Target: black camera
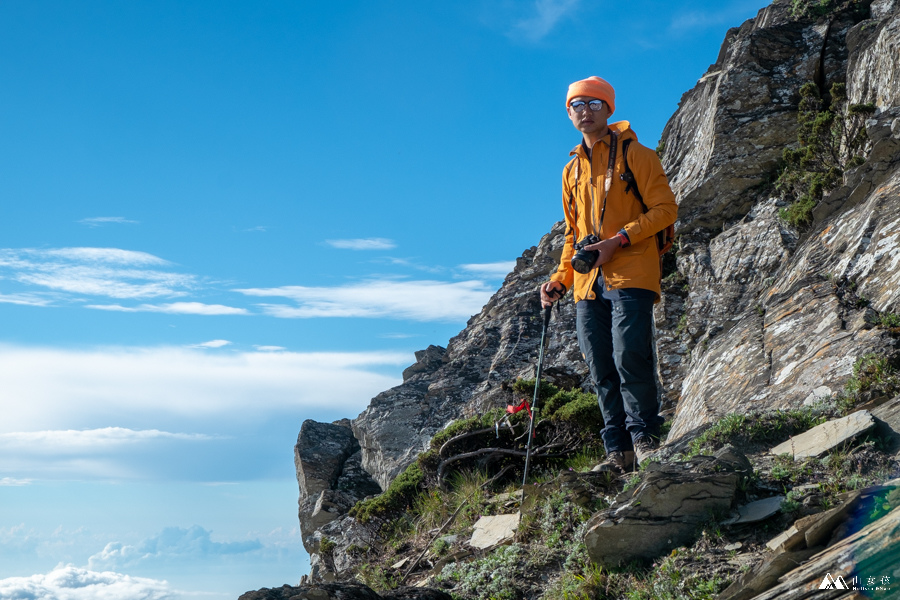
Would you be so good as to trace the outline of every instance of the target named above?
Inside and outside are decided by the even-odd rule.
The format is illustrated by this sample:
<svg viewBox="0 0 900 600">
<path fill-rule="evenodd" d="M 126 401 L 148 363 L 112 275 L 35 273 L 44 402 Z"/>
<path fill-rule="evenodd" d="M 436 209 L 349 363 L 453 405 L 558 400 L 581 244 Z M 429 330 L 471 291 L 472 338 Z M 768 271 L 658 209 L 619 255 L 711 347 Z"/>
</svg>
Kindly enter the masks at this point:
<svg viewBox="0 0 900 600">
<path fill-rule="evenodd" d="M 586 274 L 591 271 L 599 255 L 599 250 L 585 250 L 584 247 L 590 245 L 595 244 L 601 241 L 596 235 L 590 234 L 574 245 L 576 252 L 570 261 L 573 267 L 578 273 Z"/>
</svg>

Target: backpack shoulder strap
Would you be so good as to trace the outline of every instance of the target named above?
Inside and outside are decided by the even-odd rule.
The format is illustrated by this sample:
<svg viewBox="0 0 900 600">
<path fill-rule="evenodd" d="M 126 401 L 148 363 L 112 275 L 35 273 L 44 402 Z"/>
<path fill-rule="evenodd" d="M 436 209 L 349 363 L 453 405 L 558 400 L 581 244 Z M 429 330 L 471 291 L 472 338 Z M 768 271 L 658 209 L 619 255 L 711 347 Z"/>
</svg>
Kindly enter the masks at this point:
<svg viewBox="0 0 900 600">
<path fill-rule="evenodd" d="M 630 190 L 641 204 L 644 212 L 649 211 L 638 188 L 636 180 L 627 160 L 628 148 L 632 139 L 623 140 L 623 149 L 624 173 L 620 175 L 620 179 L 626 182 L 626 195 Z M 675 232 L 674 225 L 670 225 L 656 233 L 657 246 L 660 256 L 669 251 L 673 244 L 675 236 Z"/>
<path fill-rule="evenodd" d="M 569 193 L 568 201 L 569 211 L 573 216 L 573 220 L 577 223 L 577 203 L 575 200 L 575 195 L 580 177 L 580 161 L 577 155 L 567 164 L 566 171 L 566 176 L 574 171 L 574 183 Z M 574 228 L 570 228 L 567 224 L 566 235 L 571 232 L 573 236 L 573 243 L 577 242 L 577 233 Z"/>
<path fill-rule="evenodd" d="M 628 162 L 628 149 L 632 139 L 625 139 L 622 144 L 623 151 L 624 173 L 620 175 L 620 179 L 626 182 L 626 186 L 625 193 L 632 192 L 641 204 L 645 213 L 648 210 L 643 201 L 643 198 L 638 188 L 634 174 Z"/>
</svg>

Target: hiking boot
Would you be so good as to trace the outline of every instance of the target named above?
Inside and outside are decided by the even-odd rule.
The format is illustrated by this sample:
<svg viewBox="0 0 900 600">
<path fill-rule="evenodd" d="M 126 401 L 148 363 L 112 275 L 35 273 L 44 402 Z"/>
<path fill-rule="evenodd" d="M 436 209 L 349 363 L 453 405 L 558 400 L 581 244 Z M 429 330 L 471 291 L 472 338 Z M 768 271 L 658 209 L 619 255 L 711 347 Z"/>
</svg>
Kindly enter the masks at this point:
<svg viewBox="0 0 900 600">
<path fill-rule="evenodd" d="M 656 454 L 659 449 L 659 441 L 657 438 L 647 435 L 640 435 L 634 442 L 635 453 L 639 466 Z"/>
<path fill-rule="evenodd" d="M 610 451 L 604 461 L 592 468 L 592 472 L 611 472 L 619 475 L 631 472 L 635 469 L 635 452 L 630 451 Z"/>
</svg>

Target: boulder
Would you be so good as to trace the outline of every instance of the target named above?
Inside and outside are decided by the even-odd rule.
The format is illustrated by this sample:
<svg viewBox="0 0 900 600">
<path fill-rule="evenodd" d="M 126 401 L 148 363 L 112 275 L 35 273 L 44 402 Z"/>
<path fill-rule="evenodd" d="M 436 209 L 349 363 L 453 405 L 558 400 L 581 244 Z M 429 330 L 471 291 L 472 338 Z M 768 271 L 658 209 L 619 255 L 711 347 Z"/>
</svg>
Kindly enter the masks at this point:
<svg viewBox="0 0 900 600">
<path fill-rule="evenodd" d="M 650 463 L 636 489 L 619 495 L 611 507 L 594 515 L 587 524 L 584 539 L 589 555 L 593 561 L 605 567 L 614 567 L 636 560 L 651 560 L 696 539 L 702 525 L 713 515 L 726 513 L 730 510 L 739 482 L 753 472 L 748 460 L 727 445 L 713 457 L 698 457 L 690 461 L 677 463 Z"/>
<path fill-rule="evenodd" d="M 293 586 L 286 585 L 279 588 L 266 588 L 256 591 L 248 592 L 240 596 L 238 600 L 452 600 L 450 595 L 440 590 L 430 588 L 402 587 L 379 594 L 364 584 L 348 582 Z"/>
<path fill-rule="evenodd" d="M 418 374 L 428 374 L 434 372 L 442 363 L 442 359 L 445 352 L 445 348 L 438 346 L 432 345 L 424 350 L 416 351 L 415 356 L 417 362 L 412 365 L 403 371 L 402 376 L 404 381 Z"/>
<path fill-rule="evenodd" d="M 344 463 L 359 447 L 351 429 L 345 425 L 320 423 L 312 420 L 305 420 L 302 425 L 294 450 L 296 473 L 302 499 L 315 496 L 324 490 L 331 488 L 341 473 Z"/>
<path fill-rule="evenodd" d="M 377 483 L 362 469 L 360 448 L 349 426 L 349 419 L 330 424 L 307 420 L 302 425 L 294 451 L 296 472 L 299 487 L 298 512 L 301 530 L 301 538 L 307 551 L 311 553 L 317 550 L 317 542 L 311 537 L 314 532 L 326 524 L 346 514 L 354 504 L 365 497 L 382 491 Z"/>
</svg>

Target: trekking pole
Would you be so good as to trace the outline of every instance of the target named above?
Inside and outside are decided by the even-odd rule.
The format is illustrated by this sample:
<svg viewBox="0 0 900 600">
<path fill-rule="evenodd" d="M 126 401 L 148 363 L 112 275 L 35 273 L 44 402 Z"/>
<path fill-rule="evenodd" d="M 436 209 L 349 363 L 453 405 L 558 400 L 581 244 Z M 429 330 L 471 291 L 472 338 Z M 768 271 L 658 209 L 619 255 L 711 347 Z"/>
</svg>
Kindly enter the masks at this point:
<svg viewBox="0 0 900 600">
<path fill-rule="evenodd" d="M 526 456 L 523 480 L 523 489 L 527 482 L 530 464 L 531 453 L 535 422 L 538 411 L 538 405 L 543 361 L 546 336 L 551 315 L 552 306 L 549 306 L 544 309 L 543 316 L 543 323 L 540 346 L 539 357 L 536 373 L 535 387 L 530 414 L 530 422 L 526 452 Z"/>
</svg>

